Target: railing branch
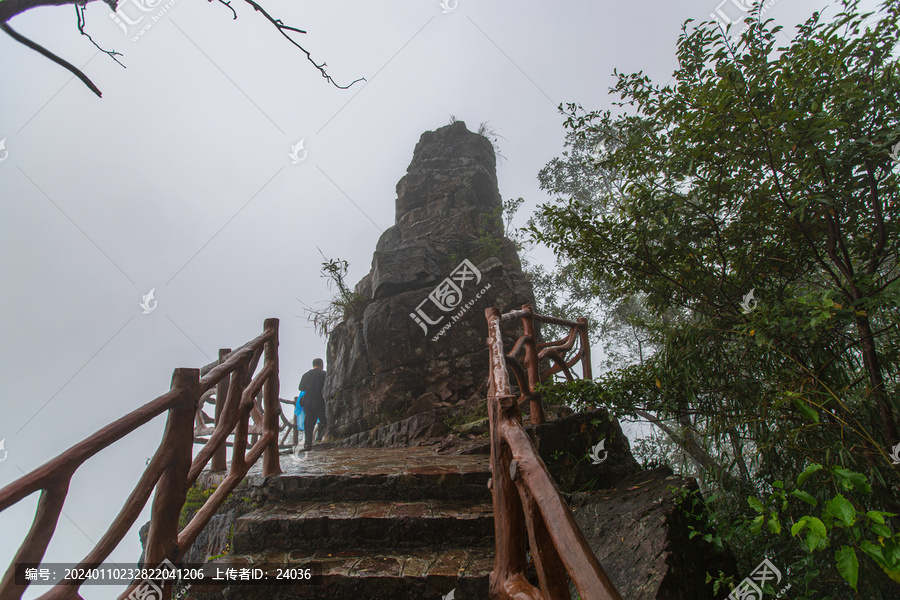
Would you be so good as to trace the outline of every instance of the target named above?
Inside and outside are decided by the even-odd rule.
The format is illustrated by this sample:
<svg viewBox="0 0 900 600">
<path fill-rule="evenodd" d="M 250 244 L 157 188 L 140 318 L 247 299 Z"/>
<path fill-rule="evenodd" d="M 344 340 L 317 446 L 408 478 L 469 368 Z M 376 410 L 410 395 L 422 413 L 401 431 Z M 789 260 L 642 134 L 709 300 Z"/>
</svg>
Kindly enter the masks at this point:
<svg viewBox="0 0 900 600">
<path fill-rule="evenodd" d="M 239 419 L 240 403 L 243 392 L 243 383 L 246 370 L 246 362 L 239 362 L 230 376 L 229 386 L 219 424 L 207 443 L 196 455 L 187 478 L 188 487 L 193 485 L 209 460 L 224 443 L 228 436 L 234 429 Z M 250 359 L 245 357 L 245 361 Z"/>
<path fill-rule="evenodd" d="M 174 389 L 108 425 L 53 459 L 0 490 L 0 512 L 34 492 L 52 485 L 53 481 L 61 474 L 71 475 L 84 462 L 108 446 L 132 432 L 167 410 L 178 401 L 180 391 Z"/>
<path fill-rule="evenodd" d="M 120 511 L 104 535 L 93 549 L 78 566 L 83 567 L 92 564 L 102 563 L 121 541 L 142 511 L 167 465 L 170 456 L 160 448 L 155 454 Z"/>
<path fill-rule="evenodd" d="M 0 598 L 12 600 L 19 600 L 27 587 L 27 581 L 25 586 L 15 586 L 15 564 L 23 562 L 30 563 L 40 563 L 55 530 L 67 494 L 71 475 L 67 475 L 50 484 L 42 491 L 32 526 L 24 541 L 0 583 Z"/>
</svg>

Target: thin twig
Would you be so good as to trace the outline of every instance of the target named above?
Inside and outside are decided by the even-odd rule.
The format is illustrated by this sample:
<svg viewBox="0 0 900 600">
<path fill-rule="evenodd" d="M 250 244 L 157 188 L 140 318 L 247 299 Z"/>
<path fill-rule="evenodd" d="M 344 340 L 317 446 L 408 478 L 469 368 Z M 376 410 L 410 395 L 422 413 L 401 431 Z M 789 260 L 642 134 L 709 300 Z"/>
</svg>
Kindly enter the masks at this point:
<svg viewBox="0 0 900 600">
<path fill-rule="evenodd" d="M 324 62 L 320 64 L 316 63 L 312 58 L 309 52 L 285 32 L 290 31 L 305 34 L 306 31 L 286 25 L 280 20 L 273 17 L 264 9 L 253 0 L 243 0 L 260 13 L 271 23 L 278 29 L 279 33 L 305 54 L 307 58 L 320 72 L 324 78 L 337 88 L 342 89 L 347 89 L 359 81 L 366 81 L 366 78 L 358 78 L 346 86 L 342 86 L 335 82 L 331 76 L 327 74 L 325 67 L 328 65 Z"/>
<path fill-rule="evenodd" d="M 230 0 L 217 0 L 219 3 L 229 8 L 233 14 L 233 20 L 237 20 L 237 15 L 234 9 L 231 5 L 231 4 Z M 213 0 L 208 0 L 208 2 L 213 2 Z"/>
<path fill-rule="evenodd" d="M 76 1 L 75 5 L 78 23 L 78 29 L 80 33 L 88 38 L 89 40 L 97 49 L 106 54 L 118 64 L 124 68 L 128 68 L 115 57 L 117 56 L 122 56 L 122 53 L 106 50 L 97 44 L 90 35 L 83 29 L 86 23 L 85 16 L 85 11 L 87 0 L 83 0 L 83 2 L 79 5 Z"/>
</svg>

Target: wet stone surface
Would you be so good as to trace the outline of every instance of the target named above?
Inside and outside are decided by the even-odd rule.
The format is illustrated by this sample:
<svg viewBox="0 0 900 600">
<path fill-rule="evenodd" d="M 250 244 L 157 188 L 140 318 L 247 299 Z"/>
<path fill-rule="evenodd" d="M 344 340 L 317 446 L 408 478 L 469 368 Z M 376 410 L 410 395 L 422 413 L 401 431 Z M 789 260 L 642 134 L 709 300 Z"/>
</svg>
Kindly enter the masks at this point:
<svg viewBox="0 0 900 600">
<path fill-rule="evenodd" d="M 493 518 L 491 504 L 426 500 L 419 502 L 392 503 L 381 501 L 271 503 L 237 519 L 234 526 L 233 547 L 238 552 L 318 548 L 342 549 L 347 548 L 415 547 L 422 544 L 425 539 L 431 547 L 482 546 L 493 542 Z"/>
<path fill-rule="evenodd" d="M 282 455 L 282 475 L 264 478 L 259 466 L 253 468 L 242 486 L 249 487 L 260 506 L 233 521 L 233 535 L 229 553 L 212 561 L 224 565 L 242 564 L 314 569 L 319 575 L 311 582 L 284 582 L 276 586 L 208 584 L 190 589 L 190 596 L 199 600 L 218 598 L 294 598 L 441 599 L 454 588 L 459 598 L 487 598 L 488 577 L 493 566 L 493 512 L 487 483 L 490 473 L 487 455 L 458 456 L 441 455 L 426 447 L 414 448 L 316 449 L 294 460 L 292 455 Z M 200 484 L 209 485 L 219 482 L 223 475 L 205 472 Z"/>
<path fill-rule="evenodd" d="M 311 452 L 301 452 L 297 455 L 284 451 L 281 455 L 282 477 L 336 477 L 351 475 L 360 477 L 418 475 L 458 475 L 480 473 L 490 474 L 489 457 L 485 455 L 456 456 L 437 453 L 429 447 L 381 448 L 336 448 L 320 449 L 316 445 Z M 262 477 L 262 463 L 261 459 L 249 470 L 246 480 L 252 485 L 264 485 L 267 478 Z M 213 473 L 206 469 L 201 479 L 219 483 L 228 472 Z"/>
<path fill-rule="evenodd" d="M 427 447 L 404 448 L 333 448 L 301 453 L 296 457 L 290 453 L 283 453 L 281 457 L 282 475 L 267 478 L 262 476 L 260 460 L 250 471 L 245 479 L 245 484 L 263 498 L 281 501 L 340 500 L 381 500 L 395 502 L 434 499 L 490 502 L 490 494 L 486 484 L 490 476 L 489 455 L 460 456 L 439 454 Z M 227 473 L 212 473 L 205 470 L 199 482 L 202 487 L 219 483 Z"/>
</svg>

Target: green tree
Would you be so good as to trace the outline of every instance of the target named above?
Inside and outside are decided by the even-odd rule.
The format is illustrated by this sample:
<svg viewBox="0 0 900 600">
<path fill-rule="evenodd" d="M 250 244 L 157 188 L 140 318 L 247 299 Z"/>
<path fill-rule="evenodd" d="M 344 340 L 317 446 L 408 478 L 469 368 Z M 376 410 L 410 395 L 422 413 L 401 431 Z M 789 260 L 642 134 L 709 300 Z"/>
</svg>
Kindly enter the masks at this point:
<svg viewBox="0 0 900 600">
<path fill-rule="evenodd" d="M 837 581 L 879 599 L 900 575 L 895 532 L 890 514 L 877 534 L 871 530 L 807 515 L 800 488 L 772 510 L 757 500 L 793 484 L 810 464 L 825 465 L 818 487 L 808 493 L 817 506 L 844 506 L 838 495 L 859 513 L 898 513 L 900 477 L 887 452 L 900 441 L 896 419 L 900 389 L 900 250 L 900 80 L 895 58 L 900 2 L 888 1 L 874 14 L 860 14 L 857 1 L 843 0 L 842 11 L 829 22 L 814 13 L 787 47 L 776 47 L 778 27 L 751 17 L 749 29 L 734 46 L 712 23 L 684 27 L 678 45 L 679 66 L 672 86 L 659 87 L 642 74 L 616 74 L 617 111 L 586 111 L 574 103 L 564 107 L 571 151 L 544 173 L 570 176 L 543 179 L 561 198 L 542 207 L 530 230 L 535 241 L 547 243 L 567 265 L 613 301 L 638 300 L 647 312 L 642 325 L 659 350 L 643 362 L 600 377 L 590 403 L 606 403 L 624 412 L 678 425 L 669 432 L 697 462 L 709 487 L 722 493 L 720 526 L 743 543 L 733 546 L 748 571 L 769 551 L 804 573 L 805 597 L 831 597 Z M 821 540 L 810 544 L 795 527 L 805 516 Z M 597 179 L 592 186 L 563 186 L 584 176 Z"/>
</svg>

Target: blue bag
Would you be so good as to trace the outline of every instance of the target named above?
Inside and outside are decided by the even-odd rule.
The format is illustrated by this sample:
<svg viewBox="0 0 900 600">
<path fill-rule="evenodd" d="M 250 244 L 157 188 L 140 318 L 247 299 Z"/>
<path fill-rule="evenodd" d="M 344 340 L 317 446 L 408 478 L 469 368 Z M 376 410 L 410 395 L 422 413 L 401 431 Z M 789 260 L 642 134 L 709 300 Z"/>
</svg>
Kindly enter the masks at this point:
<svg viewBox="0 0 900 600">
<path fill-rule="evenodd" d="M 296 400 L 295 408 L 295 412 L 296 420 L 298 431 L 303 431 L 304 429 L 305 412 L 303 408 L 300 403 L 301 398 L 305 395 L 305 391 L 300 391 L 298 396 Z"/>
</svg>

